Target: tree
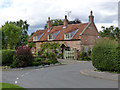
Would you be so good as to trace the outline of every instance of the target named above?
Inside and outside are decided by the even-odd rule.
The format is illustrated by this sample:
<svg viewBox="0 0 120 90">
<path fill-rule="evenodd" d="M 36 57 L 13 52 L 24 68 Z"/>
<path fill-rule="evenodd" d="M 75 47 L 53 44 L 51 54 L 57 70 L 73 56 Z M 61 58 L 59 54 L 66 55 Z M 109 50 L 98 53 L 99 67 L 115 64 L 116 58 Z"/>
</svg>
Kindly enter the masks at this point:
<svg viewBox="0 0 120 90">
<path fill-rule="evenodd" d="M 60 43 L 59 42 L 53 43 L 45 42 L 41 44 L 40 45 L 40 49 L 41 51 L 45 51 L 47 49 L 54 49 L 55 50 L 60 48 Z"/>
<path fill-rule="evenodd" d="M 72 21 L 68 21 L 68 24 L 75 24 L 82 23 L 81 20 L 80 21 L 77 17 L 76 19 Z"/>
<path fill-rule="evenodd" d="M 63 25 L 63 20 L 61 19 L 55 19 L 51 20 L 51 22 L 52 26 L 56 26 Z M 80 21 L 77 17 L 76 19 L 72 21 L 68 21 L 68 24 L 76 24 L 81 23 L 81 19 Z M 47 29 L 47 24 L 45 24 L 44 28 Z"/>
<path fill-rule="evenodd" d="M 28 47 L 31 48 L 36 48 L 35 43 L 34 42 L 30 42 L 29 44 L 28 42 Z"/>
<path fill-rule="evenodd" d="M 29 23 L 28 25 L 27 21 L 20 20 L 16 22 L 12 22 L 16 25 L 19 26 L 22 30 L 22 34 L 20 35 L 21 41 L 20 39 L 19 45 L 26 45 L 28 42 L 29 37 L 27 31 L 28 31 Z"/>
<path fill-rule="evenodd" d="M 51 24 L 52 26 L 56 26 L 63 25 L 63 20 L 61 19 L 53 19 L 52 21 L 51 19 Z M 45 24 L 44 28 L 47 29 L 47 24 Z"/>
<path fill-rule="evenodd" d="M 17 26 L 11 22 L 6 22 L 4 26 L 2 26 L 2 39 L 3 45 L 2 43 L 2 48 L 7 49 L 8 45 L 12 50 L 20 41 L 20 36 L 22 32 L 21 28 Z"/>
<path fill-rule="evenodd" d="M 52 21 L 51 19 L 51 24 L 52 26 L 56 26 L 63 25 L 63 20 L 61 19 L 53 19 Z M 47 28 L 47 24 L 45 24 L 44 28 L 46 29 Z"/>
<path fill-rule="evenodd" d="M 109 37 L 111 39 L 116 39 L 118 41 L 120 38 L 120 29 L 117 27 L 111 26 L 107 28 L 106 29 L 103 25 L 102 28 L 104 30 L 100 31 L 100 35 L 103 37 Z"/>
<path fill-rule="evenodd" d="M 3 45 L 2 40 L 2 28 L 0 28 L 0 51 L 2 48 L 2 43 Z M 1 53 L 0 52 L 0 54 L 1 54 Z"/>
<path fill-rule="evenodd" d="M 32 35 L 36 32 L 32 32 L 30 36 L 28 37 L 34 36 Z"/>
</svg>

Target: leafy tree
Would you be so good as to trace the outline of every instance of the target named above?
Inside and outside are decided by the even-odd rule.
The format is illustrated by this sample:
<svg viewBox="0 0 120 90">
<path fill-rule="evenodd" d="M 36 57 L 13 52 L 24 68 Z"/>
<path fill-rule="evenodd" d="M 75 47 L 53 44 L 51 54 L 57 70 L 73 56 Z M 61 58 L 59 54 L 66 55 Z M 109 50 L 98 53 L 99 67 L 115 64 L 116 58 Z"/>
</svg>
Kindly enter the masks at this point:
<svg viewBox="0 0 120 90">
<path fill-rule="evenodd" d="M 100 35 L 103 37 L 109 37 L 111 39 L 116 39 L 118 41 L 120 38 L 120 29 L 117 27 L 111 26 L 107 28 L 106 29 L 103 25 L 102 27 L 103 31 L 100 31 Z"/>
<path fill-rule="evenodd" d="M 34 36 L 32 35 L 36 32 L 32 32 L 30 36 L 28 37 Z"/>
<path fill-rule="evenodd" d="M 34 42 L 30 42 L 29 44 L 28 42 L 28 47 L 31 48 L 36 48 L 35 43 Z"/>
<path fill-rule="evenodd" d="M 12 50 L 18 43 L 19 41 L 20 43 L 20 36 L 22 32 L 21 28 L 17 26 L 11 22 L 6 22 L 4 26 L 2 26 L 2 40 L 3 44 L 2 45 L 4 49 L 7 49 L 8 45 Z"/>
<path fill-rule="evenodd" d="M 63 25 L 63 20 L 61 19 L 54 19 L 52 20 L 51 21 L 51 25 L 54 26 Z M 47 29 L 47 24 L 45 24 L 44 28 Z"/>
<path fill-rule="evenodd" d="M 27 31 L 28 31 L 29 23 L 28 25 L 27 21 L 20 20 L 16 22 L 12 22 L 16 25 L 19 26 L 22 30 L 22 34 L 20 35 L 21 41 L 20 39 L 19 45 L 26 45 L 28 42 L 29 37 Z"/>
<path fill-rule="evenodd" d="M 81 20 L 80 21 L 77 17 L 76 19 L 72 21 L 68 21 L 68 24 L 75 24 L 82 23 Z"/>
<path fill-rule="evenodd" d="M 2 29 L 0 27 L 0 49 L 2 49 L 2 43 L 3 45 L 2 40 Z"/>
<path fill-rule="evenodd" d="M 50 49 L 54 50 L 59 49 L 60 44 L 58 43 L 60 42 L 54 43 L 45 42 L 41 44 L 40 43 L 40 47 L 41 51 L 45 51 L 46 49 Z"/>
<path fill-rule="evenodd" d="M 55 19 L 51 20 L 51 22 L 52 26 L 56 26 L 63 25 L 63 20 L 61 19 Z M 81 19 L 80 21 L 77 17 L 76 19 L 72 21 L 68 21 L 68 24 L 76 24 L 81 23 Z M 47 24 L 45 24 L 44 28 L 47 29 Z"/>
</svg>

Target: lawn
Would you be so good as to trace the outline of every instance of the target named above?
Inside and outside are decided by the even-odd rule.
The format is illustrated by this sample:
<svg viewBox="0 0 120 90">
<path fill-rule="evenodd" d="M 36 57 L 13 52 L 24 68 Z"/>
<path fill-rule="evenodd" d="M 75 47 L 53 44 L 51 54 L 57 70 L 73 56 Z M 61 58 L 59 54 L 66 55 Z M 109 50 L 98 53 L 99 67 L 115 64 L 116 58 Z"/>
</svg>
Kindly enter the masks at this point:
<svg viewBox="0 0 120 90">
<path fill-rule="evenodd" d="M 27 90 L 19 86 L 13 84 L 5 83 L 0 83 L 0 90 L 2 87 L 2 90 L 7 90 L 7 88 L 10 88 L 8 90 Z"/>
</svg>

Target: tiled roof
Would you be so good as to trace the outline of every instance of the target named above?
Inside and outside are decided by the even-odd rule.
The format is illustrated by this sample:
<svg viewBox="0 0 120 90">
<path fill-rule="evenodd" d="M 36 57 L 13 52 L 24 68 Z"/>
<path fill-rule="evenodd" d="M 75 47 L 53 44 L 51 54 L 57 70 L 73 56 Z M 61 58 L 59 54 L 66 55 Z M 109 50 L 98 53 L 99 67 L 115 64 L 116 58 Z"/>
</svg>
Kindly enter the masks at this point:
<svg viewBox="0 0 120 90">
<path fill-rule="evenodd" d="M 63 44 L 67 47 L 69 47 L 71 46 L 67 44 L 69 43 L 65 42 L 60 45 L 64 45 Z"/>
<path fill-rule="evenodd" d="M 55 41 L 60 40 L 64 40 L 64 35 L 65 33 L 69 33 L 75 31 L 77 29 L 79 30 L 77 32 L 71 40 L 74 39 L 79 39 L 79 36 L 82 31 L 87 27 L 88 23 L 81 23 L 79 24 L 70 24 L 65 28 L 63 28 L 63 25 L 57 26 L 52 27 L 50 30 L 37 30 L 34 34 L 29 40 L 29 42 L 32 42 L 33 41 L 33 37 L 36 36 L 40 35 L 40 34 L 44 33 L 43 36 L 37 41 L 48 41 L 48 35 L 51 34 L 55 33 L 56 32 L 61 31 L 59 33 L 54 40 L 57 40 Z"/>
</svg>

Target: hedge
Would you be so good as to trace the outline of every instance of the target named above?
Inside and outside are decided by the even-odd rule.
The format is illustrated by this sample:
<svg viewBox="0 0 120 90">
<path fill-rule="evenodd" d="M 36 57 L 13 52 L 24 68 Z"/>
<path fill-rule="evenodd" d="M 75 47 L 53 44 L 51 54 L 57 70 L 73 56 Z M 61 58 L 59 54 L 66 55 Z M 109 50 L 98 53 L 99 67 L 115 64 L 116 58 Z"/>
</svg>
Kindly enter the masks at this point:
<svg viewBox="0 0 120 90">
<path fill-rule="evenodd" d="M 110 71 L 115 72 L 113 71 L 117 72 L 120 72 L 120 46 L 119 48 L 115 41 L 107 40 L 101 40 L 93 47 L 92 54 L 92 63 L 95 68 L 102 71 Z"/>
<path fill-rule="evenodd" d="M 1 50 L 2 52 L 2 65 L 8 65 L 8 66 L 12 64 L 13 60 L 13 56 L 15 52 L 15 50 Z"/>
</svg>

